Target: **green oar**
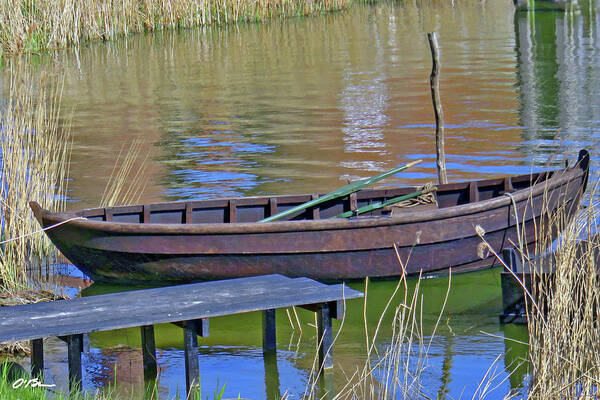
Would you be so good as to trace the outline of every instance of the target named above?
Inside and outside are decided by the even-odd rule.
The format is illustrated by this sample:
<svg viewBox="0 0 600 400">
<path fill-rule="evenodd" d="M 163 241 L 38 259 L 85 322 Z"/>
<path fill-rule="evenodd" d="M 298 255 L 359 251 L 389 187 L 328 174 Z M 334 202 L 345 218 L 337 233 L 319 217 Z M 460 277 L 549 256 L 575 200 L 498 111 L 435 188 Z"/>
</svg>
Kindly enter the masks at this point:
<svg viewBox="0 0 600 400">
<path fill-rule="evenodd" d="M 258 221 L 260 223 L 273 221 L 306 209 L 310 207 L 354 193 L 383 179 L 413 166 L 423 161 L 421 159 L 399 167 L 398 167 L 378 175 L 372 177 L 359 180 L 343 187 L 337 189 L 316 199 L 310 201 L 299 205 L 290 209 Z"/>
<path fill-rule="evenodd" d="M 384 202 L 378 202 L 374 203 L 364 206 L 352 211 L 345 212 L 331 218 L 348 218 L 357 215 L 383 208 L 400 202 L 412 198 L 417 197 L 435 190 L 435 188 L 430 188 L 423 190 L 419 191 L 405 195 L 393 198 Z"/>
</svg>

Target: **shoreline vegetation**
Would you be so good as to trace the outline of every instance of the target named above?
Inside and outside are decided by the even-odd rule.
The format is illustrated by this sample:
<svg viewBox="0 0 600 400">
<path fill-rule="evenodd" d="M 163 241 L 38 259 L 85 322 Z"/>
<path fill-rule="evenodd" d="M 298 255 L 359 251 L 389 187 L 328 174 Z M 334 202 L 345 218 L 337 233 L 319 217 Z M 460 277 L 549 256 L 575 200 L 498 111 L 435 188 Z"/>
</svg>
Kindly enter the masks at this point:
<svg viewBox="0 0 600 400">
<path fill-rule="evenodd" d="M 540 279 L 528 302 L 529 358 L 522 361 L 530 367 L 527 383 L 527 399 L 596 398 L 600 371 L 600 331 L 596 328 L 597 312 L 600 302 L 600 285 L 596 265 L 600 239 L 595 233 L 597 229 L 596 223 L 600 210 L 598 204 L 592 204 L 569 223 L 563 215 L 558 215 L 543 229 L 538 231 L 539 243 L 534 254 L 528 254 L 525 250 L 521 252 L 524 259 L 546 253 L 550 245 L 554 243 L 554 250 L 550 255 L 554 271 L 554 279 Z M 360 399 L 428 398 L 431 394 L 421 378 L 427 368 L 431 343 L 437 339 L 436 330 L 445 317 L 445 304 L 452 289 L 450 272 L 447 291 L 432 333 L 425 337 L 422 324 L 423 298 L 419 291 L 420 278 L 412 290 L 407 283 L 407 276 L 401 276 L 375 327 L 365 325 L 366 355 L 364 365 L 358 365 L 355 371 L 344 371 L 345 377 L 337 392 L 328 395 L 333 399 Z M 492 372 L 495 362 L 483 376 L 474 394 L 473 399 L 484 399 L 499 388 L 502 379 Z M 323 393 L 315 361 L 302 399 L 319 399 Z M 383 348 L 376 349 L 378 331 L 391 315 L 392 336 Z M 119 397 L 101 390 L 93 394 L 58 394 L 66 399 L 102 399 Z M 0 382 L 0 398 L 10 398 L 16 394 L 9 384 Z M 505 399 L 516 398 L 519 394 L 511 392 L 500 394 Z M 556 241 L 552 239 L 551 232 L 558 228 L 562 233 Z M 364 313 L 368 299 L 368 279 L 365 284 Z M 479 228 L 478 232 L 485 244 L 485 232 Z M 411 261 L 398 259 L 402 266 Z M 35 391 L 37 396 L 46 392 Z M 283 399 L 292 398 L 284 393 Z"/>
<path fill-rule="evenodd" d="M 5 0 L 0 5 L 0 57 L 23 53 L 37 53 L 47 50 L 57 49 L 93 41 L 107 41 L 132 34 L 164 30 L 226 24 L 236 22 L 262 22 L 276 17 L 283 18 L 313 15 L 343 10 L 349 6 L 351 0 L 142 0 L 114 0 L 106 1 L 92 0 L 70 1 L 18 0 Z"/>
<path fill-rule="evenodd" d="M 10 56 L 23 53 L 35 53 L 96 41 L 106 41 L 136 33 L 238 22 L 259 22 L 278 17 L 304 16 L 341 10 L 349 6 L 350 0 L 114 0 L 104 2 L 97 0 L 68 1 L 6 0 L 0 4 L 0 58 L 4 59 L 7 79 L 0 82 L 0 91 L 5 95 L 0 103 L 1 176 L 0 193 L 0 242 L 0 306 L 17 302 L 45 301 L 54 299 L 53 294 L 36 288 L 33 292 L 28 270 L 57 253 L 42 233 L 28 236 L 40 229 L 28 207 L 28 200 L 36 199 L 47 209 L 59 210 L 65 207 L 71 138 L 68 124 L 61 123 L 61 85 L 56 77 L 33 78 L 29 60 Z M 532 399 L 597 398 L 600 378 L 600 332 L 597 328 L 597 315 L 600 304 L 600 282 L 596 265 L 600 240 L 597 234 L 598 205 L 593 204 L 570 225 L 559 217 L 550 223 L 564 233 L 556 242 L 553 256 L 554 280 L 541 279 L 528 304 L 530 316 L 528 321 L 530 378 L 527 397 Z M 424 395 L 420 379 L 433 335 L 426 339 L 421 335 L 420 314 L 421 300 L 417 291 L 409 294 L 405 277 L 399 280 L 398 290 L 403 300 L 398 304 L 391 304 L 383 311 L 393 313 L 393 336 L 383 355 L 376 354 L 375 338 L 367 339 L 367 363 L 348 377 L 347 383 L 333 398 L 365 399 L 370 398 L 412 398 Z M 24 394 L 7 386 L 5 376 L 0 378 L 0 398 L 27 398 Z M 542 254 L 553 242 L 547 231 L 543 231 L 537 254 Z M 316 386 L 311 380 L 304 398 L 317 398 Z M 477 398 L 484 398 L 491 386 L 484 379 Z M 116 398 L 111 395 L 93 394 L 84 398 Z M 39 391 L 32 391 L 30 398 L 44 398 Z M 107 202 L 116 202 L 118 194 L 107 196 Z M 83 398 L 80 394 L 63 398 Z"/>
<path fill-rule="evenodd" d="M 39 268 L 47 260 L 57 254 L 55 248 L 40 230 L 39 225 L 30 211 L 28 201 L 35 200 L 41 202 L 52 208 L 63 210 L 66 204 L 67 181 L 71 147 L 71 136 L 68 122 L 61 124 L 61 84 L 50 78 L 33 74 L 27 61 L 18 57 L 7 63 L 8 76 L 0 90 L 4 98 L 0 106 L 0 214 L 2 218 L 0 226 L 0 292 L 15 294 L 32 286 L 27 272 L 33 268 Z"/>
<path fill-rule="evenodd" d="M 600 205 L 592 199 L 597 198 L 599 181 L 595 181 L 590 191 L 590 204 L 570 224 L 560 212 L 550 224 L 550 229 L 542 230 L 540 242 L 535 252 L 538 258 L 546 257 L 553 269 L 550 276 L 536 269 L 531 299 L 525 304 L 530 315 L 528 319 L 530 366 L 531 381 L 529 387 L 528 398 L 533 399 L 597 398 L 600 387 L 600 331 L 598 327 L 598 311 L 600 307 L 600 277 L 597 263 L 600 255 L 600 238 L 597 225 L 600 214 Z M 552 230 L 561 232 L 557 240 L 553 242 L 550 234 Z M 550 248 L 554 249 L 550 254 L 546 251 Z"/>
<path fill-rule="evenodd" d="M 2 101 L 0 107 L 0 306 L 5 306 L 55 300 L 65 297 L 52 290 L 46 289 L 43 284 L 32 280 L 33 270 L 41 272 L 42 266 L 52 260 L 57 254 L 56 249 L 42 232 L 28 205 L 29 200 L 36 200 L 61 210 L 65 208 L 67 179 L 71 145 L 70 130 L 59 123 L 60 116 L 61 88 L 54 80 L 42 77 L 36 80 L 28 62 L 17 57 L 7 63 L 8 77 L 1 84 Z M 2 343 L 0 347 L 0 355 L 23 355 L 28 353 L 28 343 Z"/>
</svg>

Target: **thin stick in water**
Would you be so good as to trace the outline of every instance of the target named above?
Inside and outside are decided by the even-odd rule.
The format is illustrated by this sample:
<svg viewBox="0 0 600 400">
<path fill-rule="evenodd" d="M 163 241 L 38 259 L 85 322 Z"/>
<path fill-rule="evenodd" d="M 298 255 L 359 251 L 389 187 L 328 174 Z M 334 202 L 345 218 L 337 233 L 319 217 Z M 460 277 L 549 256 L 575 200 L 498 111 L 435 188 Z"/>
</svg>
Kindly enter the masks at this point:
<svg viewBox="0 0 600 400">
<path fill-rule="evenodd" d="M 436 142 L 437 164 L 439 184 L 443 184 L 447 183 L 444 143 L 444 115 L 439 90 L 439 74 L 440 68 L 437 36 L 435 32 L 427 34 L 432 56 L 432 71 L 430 77 L 430 82 L 433 106 L 436 123 Z"/>
</svg>

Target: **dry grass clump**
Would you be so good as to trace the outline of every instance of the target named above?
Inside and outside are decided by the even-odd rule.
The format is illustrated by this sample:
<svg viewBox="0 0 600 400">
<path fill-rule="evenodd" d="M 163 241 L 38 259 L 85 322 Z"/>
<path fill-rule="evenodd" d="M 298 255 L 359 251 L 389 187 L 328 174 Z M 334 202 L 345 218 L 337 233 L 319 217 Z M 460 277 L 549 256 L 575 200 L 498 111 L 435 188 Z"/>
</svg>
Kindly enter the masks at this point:
<svg viewBox="0 0 600 400">
<path fill-rule="evenodd" d="M 555 251 L 547 256 L 553 268 L 553 275 L 551 279 L 537 278 L 538 284 L 532 288 L 533 296 L 537 303 L 537 307 L 529 307 L 531 310 L 528 322 L 530 340 L 531 378 L 532 376 L 529 398 L 536 399 L 597 398 L 600 385 L 600 327 L 598 323 L 598 310 L 600 310 L 600 288 L 599 269 L 597 263 L 600 246 L 600 238 L 597 234 L 598 204 L 592 204 L 576 220 L 569 224 L 561 214 L 552 220 L 550 228 L 542 232 L 543 237 L 541 243 L 546 245 L 551 241 L 550 229 L 559 229 L 562 233 L 555 243 Z"/>
<path fill-rule="evenodd" d="M 70 152 L 70 132 L 59 126 L 61 88 L 52 84 L 50 80 L 34 79 L 26 60 L 13 59 L 4 71 L 5 87 L 1 87 L 4 101 L 0 105 L 0 220 L 0 290 L 14 292 L 23 286 L 27 279 L 26 270 L 34 260 L 43 258 L 54 253 L 54 248 L 43 233 L 31 234 L 40 228 L 29 207 L 28 202 L 34 200 L 40 203 L 42 207 L 57 210 L 65 209 L 65 183 Z"/>
<path fill-rule="evenodd" d="M 284 17 L 314 14 L 342 9 L 349 5 L 350 0 L 106 0 L 3 0 L 0 4 L 0 40 L 3 51 L 8 53 L 35 52 L 47 49 L 64 47 L 90 40 L 112 40 L 118 36 L 163 29 L 185 28 L 242 21 L 262 21 L 275 17 Z"/>
<path fill-rule="evenodd" d="M 536 232 L 537 241 L 535 251 L 530 257 L 526 248 L 521 245 L 520 249 L 523 265 L 529 264 L 532 268 L 525 268 L 531 275 L 531 284 L 525 275 L 516 277 L 524 289 L 529 336 L 530 380 L 528 398 L 542 400 L 575 398 L 579 399 L 598 398 L 600 383 L 600 327 L 598 323 L 598 311 L 600 307 L 600 280 L 598 264 L 600 253 L 600 237 L 597 232 L 597 223 L 600 212 L 598 204 L 592 203 L 572 219 L 570 210 L 571 204 L 565 204 L 556 212 L 547 212 L 541 220 Z M 594 200 L 596 191 L 594 187 L 589 197 Z"/>
</svg>

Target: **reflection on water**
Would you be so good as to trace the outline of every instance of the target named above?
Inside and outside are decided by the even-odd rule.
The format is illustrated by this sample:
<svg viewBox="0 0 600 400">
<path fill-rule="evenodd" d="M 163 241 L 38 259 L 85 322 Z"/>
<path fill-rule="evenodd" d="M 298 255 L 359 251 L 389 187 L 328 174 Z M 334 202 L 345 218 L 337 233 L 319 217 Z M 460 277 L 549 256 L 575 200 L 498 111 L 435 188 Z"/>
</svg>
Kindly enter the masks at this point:
<svg viewBox="0 0 600 400">
<path fill-rule="evenodd" d="M 301 332 L 292 311 L 279 310 L 277 314 L 277 359 L 263 359 L 262 347 L 261 314 L 253 313 L 211 319 L 211 336 L 199 339 L 202 386 L 205 393 L 211 393 L 225 384 L 225 392 L 228 397 L 265 398 L 267 393 L 288 391 L 296 399 L 304 392 L 315 356 L 316 332 L 314 326 L 314 314 L 306 310 L 298 309 Z M 519 389 L 523 379 L 501 383 L 515 367 L 514 360 L 527 355 L 522 352 L 507 351 L 514 356 L 502 358 L 506 344 L 497 317 L 501 301 L 498 269 L 453 276 L 445 313 L 435 333 L 422 374 L 425 393 L 434 399 L 438 393 L 454 397 L 459 392 L 470 398 L 489 366 L 495 365 L 498 376 L 493 380 L 501 386 L 497 393 L 506 393 L 512 387 Z M 117 379 L 121 393 L 139 393 L 142 387 L 140 333 L 138 328 L 91 334 L 92 351 L 85 359 L 84 386 L 89 387 L 102 387 Z M 344 321 L 334 321 L 334 330 L 342 330 L 334 348 L 334 376 L 331 384 L 339 391 L 347 381 L 346 376 L 363 367 L 366 360 L 365 320 L 362 300 L 349 302 Z M 185 387 L 182 330 L 174 325 L 158 325 L 155 332 L 159 366 L 158 391 L 165 396 L 182 395 Z M 369 338 L 373 338 L 382 313 L 383 315 L 376 342 L 378 353 L 372 359 L 374 366 L 391 344 L 393 311 L 383 312 L 397 285 L 397 281 L 377 281 L 369 283 L 366 316 L 366 324 Z M 419 291 L 422 298 L 422 332 L 425 344 L 429 343 L 443 305 L 448 285 L 448 277 L 422 279 Z M 81 294 L 87 296 L 122 290 L 124 287 L 93 284 Z M 408 298 L 412 296 L 417 280 L 413 278 L 408 281 Z M 65 348 L 59 344 L 59 363 L 64 369 Z M 403 301 L 402 291 L 395 295 L 391 304 L 396 305 Z M 353 288 L 364 291 L 364 283 L 354 283 Z M 56 357 L 51 355 L 49 364 L 54 366 Z M 415 358 L 411 363 L 411 368 L 418 364 Z"/>
<path fill-rule="evenodd" d="M 432 29 L 439 31 L 443 65 L 441 84 L 447 127 L 447 148 L 450 179 L 467 179 L 530 171 L 527 154 L 520 153 L 521 135 L 512 13 L 501 0 L 484 4 L 458 5 L 456 9 L 436 4 L 421 10 L 413 5 L 381 4 L 374 6 L 358 5 L 348 12 L 304 19 L 137 36 L 118 42 L 59 52 L 52 61 L 65 71 L 66 83 L 64 102 L 66 109 L 73 109 L 74 154 L 71 168 L 73 207 L 97 204 L 122 141 L 140 137 L 152 153 L 144 200 L 200 198 L 274 193 L 323 192 L 341 185 L 348 178 L 366 177 L 418 157 L 427 162 L 382 184 L 422 183 L 435 178 L 434 124 L 429 86 L 430 55 L 425 32 Z"/>
<path fill-rule="evenodd" d="M 599 113 L 600 103 L 600 84 L 596 61 L 599 55 L 596 38 L 598 38 L 598 22 L 595 2 L 591 0 L 582 3 L 576 12 L 515 13 L 515 34 L 517 46 L 518 69 L 521 100 L 521 117 L 524 137 L 523 148 L 533 155 L 538 163 L 547 158 L 547 154 L 558 148 L 573 152 L 582 147 L 589 148 L 592 154 L 597 153 L 597 132 L 600 127 Z M 594 166 L 598 166 L 596 157 L 593 161 Z"/>
<path fill-rule="evenodd" d="M 425 32 L 435 30 L 439 34 L 442 60 L 441 95 L 445 110 L 449 180 L 459 180 L 528 172 L 544 166 L 552 153 L 551 165 L 561 165 L 566 155 L 572 160 L 582 146 L 591 150 L 593 170 L 597 169 L 600 92 L 597 7 L 594 1 L 580 1 L 578 10 L 566 12 L 515 13 L 505 0 L 489 0 L 482 2 L 400 2 L 357 5 L 347 12 L 312 18 L 133 36 L 118 42 L 92 45 L 39 57 L 39 68 L 65 77 L 64 109 L 71 110 L 75 146 L 71 166 L 71 208 L 97 205 L 123 142 L 141 138 L 150 158 L 143 201 L 304 192 L 322 192 L 340 186 L 345 180 L 368 176 L 408 160 L 424 158 L 425 162 L 386 181 L 382 185 L 423 183 L 435 179 L 434 121 L 429 88 L 430 56 Z M 433 398 L 471 397 L 491 365 L 500 387 L 487 398 L 502 398 L 511 388 L 522 394 L 526 385 L 527 332 L 521 327 L 499 326 L 500 286 L 497 270 L 453 277 L 452 294 L 434 340 L 423 376 L 428 395 Z M 262 357 L 258 314 L 220 318 L 211 323 L 211 337 L 202 339 L 201 370 L 207 393 L 225 383 L 227 396 L 262 398 L 278 377 L 281 394 L 287 389 L 296 396 L 303 392 L 313 360 L 315 335 L 310 312 L 301 313 L 303 331 L 293 330 L 284 311 L 279 313 L 277 372 L 265 377 Z M 115 375 L 126 391 L 140 383 L 139 329 L 92 334 L 94 349 L 86 366 L 86 386 L 103 386 Z M 335 350 L 335 386 L 344 384 L 343 372 L 353 371 L 365 361 L 365 334 L 361 303 L 352 303 Z M 184 387 L 181 329 L 162 325 L 156 332 L 162 371 L 158 382 L 162 395 L 173 394 Z M 447 278 L 427 279 L 422 284 L 425 337 L 431 334 L 446 291 Z M 396 283 L 375 281 L 369 289 L 367 324 L 372 335 L 382 310 Z M 376 341 L 381 355 L 390 344 L 391 328 L 388 316 Z M 49 368 L 64 365 L 64 359 L 56 355 Z M 84 294 L 114 289 L 92 286 Z"/>
<path fill-rule="evenodd" d="M 449 179 L 458 180 L 530 172 L 532 160 L 536 168 L 544 165 L 550 153 L 575 155 L 581 146 L 594 150 L 599 99 L 595 70 L 597 23 L 593 6 L 582 5 L 580 13 L 516 13 L 502 0 L 494 0 L 483 3 L 447 5 L 431 4 L 423 8 L 408 4 L 357 5 L 348 12 L 311 18 L 135 36 L 122 41 L 63 51 L 43 60 L 41 68 L 58 68 L 65 77 L 64 108 L 73 111 L 72 126 L 76 141 L 71 170 L 72 208 L 97 204 L 123 142 L 141 138 L 150 157 L 143 200 L 150 201 L 280 193 L 323 192 L 341 185 L 345 180 L 368 176 L 415 158 L 424 158 L 426 162 L 381 185 L 421 183 L 435 179 L 434 121 L 429 87 L 430 55 L 425 33 L 433 29 L 439 32 L 442 64 L 441 95 L 445 110 Z"/>
</svg>

